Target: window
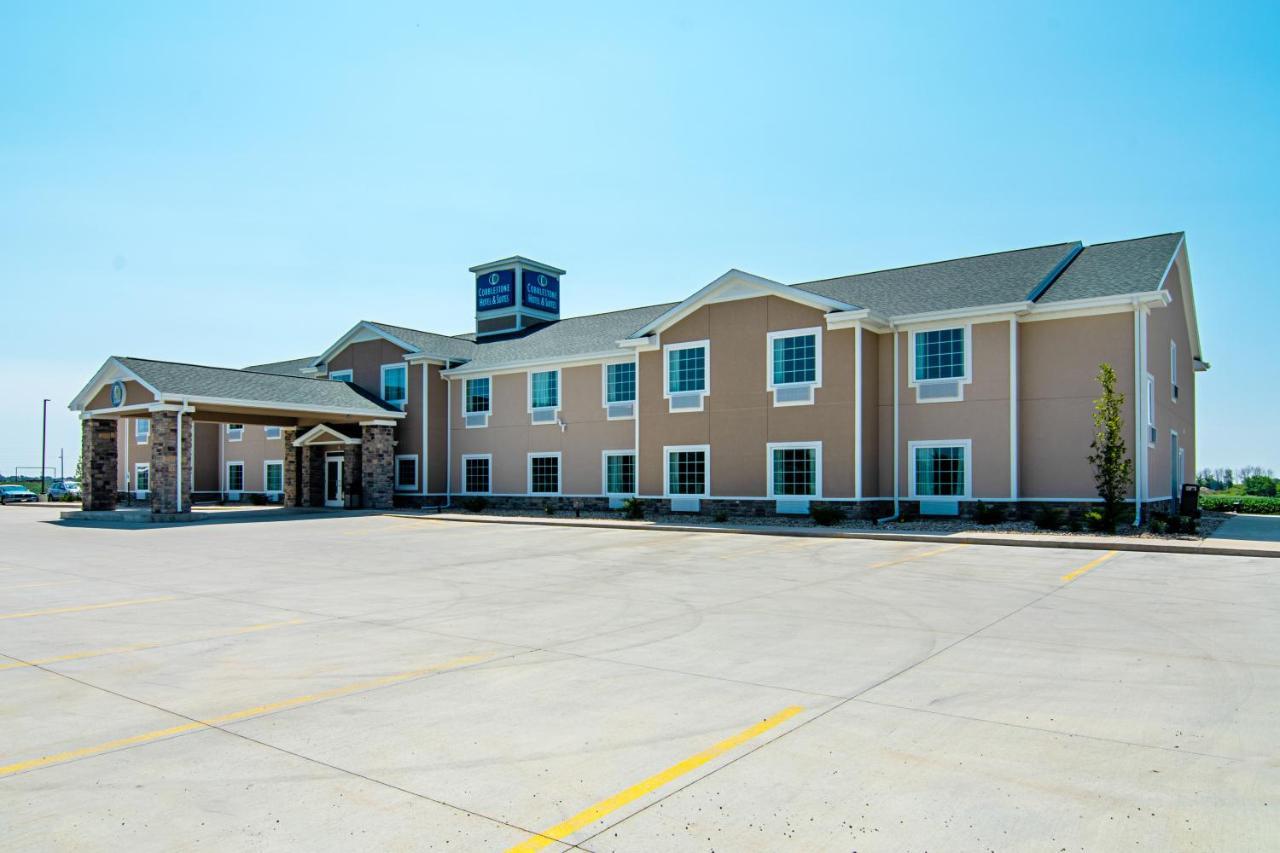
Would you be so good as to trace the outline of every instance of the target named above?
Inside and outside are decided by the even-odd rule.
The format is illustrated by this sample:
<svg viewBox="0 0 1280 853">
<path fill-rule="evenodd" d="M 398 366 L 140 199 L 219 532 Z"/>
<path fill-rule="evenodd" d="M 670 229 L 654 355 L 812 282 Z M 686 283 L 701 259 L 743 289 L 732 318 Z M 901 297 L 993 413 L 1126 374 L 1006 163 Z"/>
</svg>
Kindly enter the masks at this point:
<svg viewBox="0 0 1280 853">
<path fill-rule="evenodd" d="M 971 448 L 970 440 L 909 442 L 909 479 L 912 498 L 967 498 L 970 494 L 970 466 L 968 461 Z"/>
<path fill-rule="evenodd" d="M 1144 416 L 1148 434 L 1147 438 L 1149 446 L 1154 447 L 1157 442 L 1157 434 L 1155 412 L 1155 385 L 1154 378 L 1147 373 L 1145 387 L 1145 411 Z"/>
<path fill-rule="evenodd" d="M 396 455 L 395 460 L 395 489 L 401 491 L 416 491 L 418 487 L 418 455 Z"/>
<path fill-rule="evenodd" d="M 489 376 L 465 380 L 465 413 L 470 414 L 486 414 L 491 411 L 490 384 Z"/>
<path fill-rule="evenodd" d="M 281 438 L 282 434 L 282 428 L 278 426 L 266 426 L 264 429 L 265 438 L 268 440 L 277 440 Z"/>
<path fill-rule="evenodd" d="M 145 493 L 149 492 L 149 463 L 135 463 L 134 470 L 134 483 L 135 491 L 139 493 Z"/>
<path fill-rule="evenodd" d="M 604 493 L 610 495 L 632 495 L 636 494 L 635 469 L 635 454 L 631 451 L 605 451 L 603 455 L 604 459 Z"/>
<path fill-rule="evenodd" d="M 492 455 L 464 455 L 462 459 L 463 463 L 463 492 L 469 494 L 489 494 L 491 490 L 491 473 Z"/>
<path fill-rule="evenodd" d="M 634 402 L 636 398 L 636 365 L 632 361 L 623 363 L 609 364 L 605 366 L 606 403 Z"/>
<path fill-rule="evenodd" d="M 226 491 L 231 492 L 240 492 L 244 490 L 244 466 L 242 462 L 229 462 L 227 465 Z"/>
<path fill-rule="evenodd" d="M 664 395 L 669 401 L 669 410 L 673 412 L 684 411 L 703 411 L 705 397 L 709 392 L 709 378 L 708 367 L 709 341 L 698 341 L 665 346 L 664 351 Z"/>
<path fill-rule="evenodd" d="M 549 371 L 535 372 L 529 374 L 530 409 L 534 410 L 541 409 L 557 409 L 559 405 L 559 370 L 550 370 Z"/>
<path fill-rule="evenodd" d="M 935 380 L 960 379 L 966 377 L 965 328 L 952 328 L 936 330 L 914 332 L 914 377 L 916 382 L 925 382 Z"/>
<path fill-rule="evenodd" d="M 770 334 L 770 364 L 771 386 L 807 383 L 817 383 L 818 339 L 816 332 L 809 331 L 801 334 L 790 332 Z"/>
<path fill-rule="evenodd" d="M 237 442 L 242 440 L 244 427 L 243 424 L 238 424 L 230 423 L 226 425 L 227 440 L 233 442 Z"/>
<path fill-rule="evenodd" d="M 284 489 L 284 470 L 283 461 L 275 460 L 264 462 L 264 491 L 270 493 L 281 493 Z"/>
<path fill-rule="evenodd" d="M 770 497 L 816 497 L 820 495 L 821 443 L 773 444 L 768 445 Z"/>
<path fill-rule="evenodd" d="M 1170 348 L 1170 366 L 1171 388 L 1171 397 L 1173 402 L 1177 402 L 1179 398 L 1178 373 L 1177 366 L 1177 346 L 1175 341 L 1171 341 Z"/>
<path fill-rule="evenodd" d="M 135 438 L 137 444 L 145 444 L 149 441 L 150 425 L 150 418 L 141 418 L 135 420 Z"/>
<path fill-rule="evenodd" d="M 381 397 L 388 403 L 404 409 L 407 398 L 407 366 L 403 364 L 393 364 L 391 365 L 383 365 L 381 369 Z"/>
<path fill-rule="evenodd" d="M 331 381 L 353 382 L 353 371 L 349 369 L 348 370 L 334 371 L 330 372 L 328 376 Z"/>
<path fill-rule="evenodd" d="M 533 494 L 558 494 L 560 490 L 560 453 L 529 454 L 528 471 L 529 492 Z"/>
<path fill-rule="evenodd" d="M 707 471 L 709 452 L 709 446 L 681 446 L 665 448 L 667 463 L 667 496 L 706 496 L 708 492 L 708 480 Z"/>
</svg>

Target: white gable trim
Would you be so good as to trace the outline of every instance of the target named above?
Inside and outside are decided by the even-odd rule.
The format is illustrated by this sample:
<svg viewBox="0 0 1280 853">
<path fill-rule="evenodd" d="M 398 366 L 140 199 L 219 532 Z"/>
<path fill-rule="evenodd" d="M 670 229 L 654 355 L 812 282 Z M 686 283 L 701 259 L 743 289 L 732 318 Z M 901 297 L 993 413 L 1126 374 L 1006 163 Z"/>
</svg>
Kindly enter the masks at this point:
<svg viewBox="0 0 1280 853">
<path fill-rule="evenodd" d="M 793 288 L 783 284 L 735 269 L 731 269 L 707 285 L 632 334 L 629 338 L 638 339 L 663 331 L 691 314 L 704 304 L 753 298 L 772 295 L 825 311 L 842 311 L 853 310 L 856 306 Z"/>
<path fill-rule="evenodd" d="M 310 366 L 315 369 L 326 363 L 333 357 L 352 344 L 373 340 L 385 340 L 411 353 L 420 352 L 419 348 L 366 321 L 360 321 L 319 356 L 312 361 Z"/>
<path fill-rule="evenodd" d="M 160 399 L 160 391 L 142 379 L 114 356 L 109 358 L 71 402 L 67 408 L 74 411 L 83 411 L 101 388 L 118 380 L 129 380 L 137 382 L 153 394 L 156 400 Z"/>
<path fill-rule="evenodd" d="M 302 447 L 314 444 L 318 445 L 325 444 L 361 445 L 361 439 L 347 436 L 324 424 L 319 424 L 294 440 L 293 447 Z"/>
<path fill-rule="evenodd" d="M 1186 245 L 1186 239 L 1184 234 L 1180 239 L 1162 279 L 1162 286 L 1167 282 L 1169 273 L 1177 261 L 1179 274 L 1178 278 L 1181 289 L 1182 302 L 1192 351 L 1193 362 L 1204 366 L 1197 370 L 1208 370 L 1208 364 L 1203 357 L 1198 329 L 1198 324 Z"/>
</svg>

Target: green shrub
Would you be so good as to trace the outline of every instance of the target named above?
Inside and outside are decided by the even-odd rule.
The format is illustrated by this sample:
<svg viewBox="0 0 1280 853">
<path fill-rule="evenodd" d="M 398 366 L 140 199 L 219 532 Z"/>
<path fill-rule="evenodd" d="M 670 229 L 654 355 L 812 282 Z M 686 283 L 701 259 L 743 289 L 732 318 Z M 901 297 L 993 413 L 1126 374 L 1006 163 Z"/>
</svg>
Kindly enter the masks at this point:
<svg viewBox="0 0 1280 853">
<path fill-rule="evenodd" d="M 721 510 L 714 513 L 713 520 L 717 523 L 725 523 L 729 521 L 729 516 L 727 512 L 723 510 Z"/>
<path fill-rule="evenodd" d="M 1095 509 L 1085 513 L 1084 518 L 1085 525 L 1091 532 L 1115 533 L 1115 521 L 1102 511 Z"/>
<path fill-rule="evenodd" d="M 1202 494 L 1199 500 L 1199 505 L 1202 510 L 1227 512 L 1234 511 L 1237 504 L 1241 505 L 1241 512 L 1255 514 L 1280 514 L 1280 498 L 1239 495 L 1219 494 L 1208 495 Z"/>
<path fill-rule="evenodd" d="M 459 502 L 462 508 L 470 512 L 477 513 L 481 512 L 487 508 L 489 504 L 488 499 L 482 496 L 469 496 L 461 499 Z"/>
<path fill-rule="evenodd" d="M 1073 533 L 1081 531 L 1081 521 L 1078 515 L 1072 514 L 1068 514 L 1066 525 L 1066 530 Z"/>
<path fill-rule="evenodd" d="M 268 499 L 266 495 L 261 493 L 252 493 L 249 497 L 251 504 L 260 506 L 268 504 Z"/>
<path fill-rule="evenodd" d="M 554 516 L 556 509 L 554 504 L 550 502 L 546 502 L 543 507 L 544 513 L 548 516 Z"/>
<path fill-rule="evenodd" d="M 1152 516 L 1148 521 L 1147 527 L 1150 533 L 1157 534 L 1164 534 L 1168 528 L 1167 522 L 1162 518 L 1158 516 Z"/>
<path fill-rule="evenodd" d="M 844 520 L 846 516 L 844 511 L 839 507 L 827 505 L 820 505 L 812 504 L 810 507 L 810 516 L 815 523 L 821 526 L 832 526 Z"/>
<path fill-rule="evenodd" d="M 1198 533 L 1198 520 L 1191 516 L 1179 516 L 1180 528 L 1183 533 L 1194 535 Z"/>
<path fill-rule="evenodd" d="M 1049 506 L 1045 506 L 1037 509 L 1033 517 L 1033 522 L 1038 529 L 1045 530 L 1058 530 L 1064 525 L 1064 519 L 1062 511 L 1056 508 Z"/>
<path fill-rule="evenodd" d="M 980 502 L 975 505 L 973 517 L 976 523 L 983 525 L 992 525 L 999 524 L 1005 521 L 1007 517 L 1005 509 L 996 505 Z"/>
<path fill-rule="evenodd" d="M 1163 514 L 1154 514 L 1152 518 L 1160 518 L 1165 524 L 1167 531 L 1171 534 L 1177 534 L 1183 531 L 1182 517 L 1175 515 L 1171 516 L 1167 516 Z"/>
<path fill-rule="evenodd" d="M 625 519 L 638 520 L 644 518 L 644 506 L 642 500 L 632 497 L 623 501 L 622 508 Z"/>
</svg>

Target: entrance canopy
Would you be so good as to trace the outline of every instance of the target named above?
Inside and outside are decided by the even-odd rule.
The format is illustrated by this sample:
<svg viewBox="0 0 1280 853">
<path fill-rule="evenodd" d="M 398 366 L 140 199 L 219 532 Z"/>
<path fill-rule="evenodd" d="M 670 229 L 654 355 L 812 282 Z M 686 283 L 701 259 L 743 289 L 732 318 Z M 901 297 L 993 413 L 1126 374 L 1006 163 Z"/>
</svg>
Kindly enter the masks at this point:
<svg viewBox="0 0 1280 853">
<path fill-rule="evenodd" d="M 259 424 L 308 428 L 320 424 L 355 424 L 373 419 L 403 419 L 406 413 L 348 382 L 124 357 L 110 357 L 68 407 L 88 418 L 146 417 L 157 406 L 177 406 L 201 421 Z"/>
</svg>

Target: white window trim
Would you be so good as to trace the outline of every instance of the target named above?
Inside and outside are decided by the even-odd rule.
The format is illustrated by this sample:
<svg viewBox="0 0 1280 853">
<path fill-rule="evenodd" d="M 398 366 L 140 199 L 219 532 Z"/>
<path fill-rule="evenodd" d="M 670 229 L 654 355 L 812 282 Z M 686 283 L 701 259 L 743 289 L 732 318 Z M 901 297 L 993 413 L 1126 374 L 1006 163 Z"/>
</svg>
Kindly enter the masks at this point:
<svg viewBox="0 0 1280 853">
<path fill-rule="evenodd" d="M 239 424 L 238 428 L 234 428 L 230 422 L 225 425 L 226 440 L 229 442 L 239 442 L 243 440 L 244 424 Z"/>
<path fill-rule="evenodd" d="M 633 374 L 636 382 L 635 395 L 630 401 L 615 401 L 611 403 L 608 398 L 609 385 L 608 380 L 608 372 L 610 366 L 630 365 L 635 369 L 637 363 L 633 360 L 629 359 L 621 361 L 606 362 L 601 365 L 601 380 L 602 406 L 606 412 L 606 419 L 611 421 L 628 420 L 633 420 L 638 407 L 638 397 L 639 393 L 638 380 L 638 370 Z M 631 402 L 633 414 L 629 416 L 614 417 L 607 414 L 610 405 L 617 405 Z"/>
<path fill-rule="evenodd" d="M 772 394 L 778 387 L 787 388 L 807 387 L 814 389 L 822 387 L 823 367 L 822 347 L 823 331 L 820 327 L 811 327 L 774 331 L 766 334 L 766 390 Z M 813 382 L 774 383 L 774 340 L 811 335 L 813 335 L 815 343 L 815 378 Z M 811 391 L 809 400 L 803 400 L 779 403 L 774 395 L 773 406 L 814 405 L 814 396 Z"/>
<path fill-rule="evenodd" d="M 1147 447 L 1152 448 L 1157 447 L 1158 433 L 1156 428 L 1155 395 L 1155 382 L 1153 374 L 1147 373 L 1145 377 L 1146 386 L 1144 390 L 1144 419 L 1146 430 Z"/>
<path fill-rule="evenodd" d="M 1171 402 L 1177 403 L 1180 395 L 1180 389 L 1178 383 L 1177 358 L 1177 346 L 1176 341 L 1170 340 L 1170 385 Z"/>
<path fill-rule="evenodd" d="M 704 411 L 706 397 L 711 393 L 711 348 L 709 339 L 663 345 L 663 397 L 669 401 L 673 397 L 670 388 L 670 355 L 672 351 L 704 347 L 704 388 L 698 391 L 675 392 L 683 396 L 697 393 L 700 397 L 699 406 L 695 409 L 691 408 L 671 409 L 669 404 L 669 412 L 674 413 L 699 412 Z"/>
<path fill-rule="evenodd" d="M 563 482 L 564 476 L 561 451 L 555 452 L 531 452 L 527 454 L 526 471 L 526 495 L 536 497 L 541 496 L 545 497 L 558 496 L 563 492 Z M 557 459 L 557 489 L 553 492 L 532 492 L 532 463 L 535 458 L 553 458 Z M 492 482 L 492 466 L 490 470 Z"/>
<path fill-rule="evenodd" d="M 963 401 L 964 397 L 964 387 L 972 382 L 973 368 L 972 323 L 941 322 L 922 326 L 908 330 L 907 351 L 907 371 L 908 387 L 916 389 L 916 402 L 922 404 Z M 916 351 L 915 340 L 917 333 L 945 330 L 950 329 L 963 329 L 964 365 L 964 376 L 945 379 L 916 380 L 915 355 Z M 949 383 L 957 383 L 958 396 L 920 399 L 918 390 L 919 386 Z"/>
<path fill-rule="evenodd" d="M 354 382 L 352 369 L 345 369 L 347 370 L 330 371 L 327 378 L 332 381 Z"/>
<path fill-rule="evenodd" d="M 972 443 L 971 439 L 947 439 L 943 440 L 908 441 L 908 495 L 910 499 L 929 501 L 970 500 L 973 498 L 973 476 Z M 916 449 L 929 447 L 962 447 L 964 451 L 964 493 L 960 495 L 918 495 L 916 488 Z"/>
<path fill-rule="evenodd" d="M 393 491 L 404 492 L 416 492 L 419 488 L 419 458 L 418 454 L 400 454 L 394 456 L 394 460 Z M 400 464 L 402 460 L 413 460 L 414 466 L 414 476 L 412 484 L 403 484 L 399 482 Z"/>
<path fill-rule="evenodd" d="M 708 443 L 703 445 L 676 445 L 663 447 L 663 499 L 678 498 L 708 498 L 711 493 L 711 447 Z M 692 451 L 704 451 L 704 490 L 702 494 L 672 494 L 670 490 L 670 455 L 674 452 L 689 452 Z"/>
<path fill-rule="evenodd" d="M 245 472 L 245 468 L 243 460 L 229 460 L 225 462 L 224 470 L 226 489 L 226 494 L 236 493 L 237 495 L 246 493 Z M 232 489 L 230 485 L 231 481 L 230 474 L 231 469 L 236 466 L 239 466 L 241 470 L 241 487 L 238 489 Z"/>
<path fill-rule="evenodd" d="M 151 426 L 151 418 L 137 418 L 134 422 L 135 442 L 140 445 L 146 445 L 149 441 Z M 139 427 L 144 423 L 146 423 L 145 435 L 140 435 Z"/>
<path fill-rule="evenodd" d="M 380 397 L 389 404 L 398 406 L 402 412 L 407 408 L 407 404 L 409 389 L 409 373 L 407 361 L 398 363 L 380 365 Z M 389 370 L 403 369 L 405 378 L 404 387 L 405 398 L 394 400 L 389 399 L 385 396 L 386 388 L 386 376 Z"/>
<path fill-rule="evenodd" d="M 282 495 L 284 483 L 284 460 L 280 459 L 268 459 L 263 461 L 263 493 L 269 495 Z M 268 488 L 269 484 L 268 470 L 271 465 L 279 465 L 281 469 L 281 490 L 272 490 Z"/>
<path fill-rule="evenodd" d="M 150 463 L 134 463 L 133 470 L 133 483 L 135 496 L 141 499 L 146 498 L 150 493 Z M 148 473 L 148 488 L 144 490 L 137 489 L 138 477 L 138 472 L 145 470 Z"/>
<path fill-rule="evenodd" d="M 820 500 L 823 496 L 823 489 L 822 468 L 823 464 L 822 445 L 821 440 L 811 442 L 771 442 L 766 444 L 767 482 L 767 494 L 769 498 L 781 500 Z M 774 451 L 784 449 L 813 449 L 815 453 L 815 493 L 811 495 L 776 495 L 774 489 Z"/>
<path fill-rule="evenodd" d="M 531 415 L 536 411 L 542 412 L 553 411 L 558 414 L 562 407 L 564 396 L 563 378 L 560 367 L 540 370 L 530 370 L 526 372 L 526 393 L 527 413 Z M 552 406 L 534 408 L 533 403 L 532 381 L 534 374 L 556 373 L 556 404 Z M 556 420 L 546 424 L 535 424 L 538 425 L 554 425 Z"/>
<path fill-rule="evenodd" d="M 282 438 L 282 427 L 278 426 L 269 426 L 264 426 L 264 432 L 265 440 L 278 440 Z M 270 430 L 276 430 L 276 435 L 271 435 Z"/>
<path fill-rule="evenodd" d="M 493 465 L 493 454 L 462 454 L 460 493 L 466 495 L 492 495 L 494 474 Z M 484 459 L 488 461 L 488 489 L 484 491 L 470 491 L 467 487 L 466 462 L 471 459 Z"/>
<path fill-rule="evenodd" d="M 638 485 L 639 473 L 636 463 L 637 453 L 631 449 L 620 449 L 616 450 L 602 450 L 602 459 L 601 474 L 602 478 L 601 493 L 607 496 L 620 497 L 628 497 L 638 495 Z M 636 489 L 630 492 L 610 492 L 608 486 L 608 458 L 616 456 L 631 456 L 633 460 L 633 478 Z"/>
</svg>

